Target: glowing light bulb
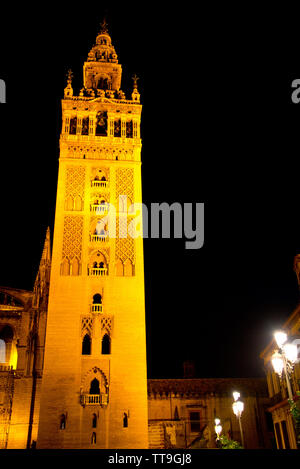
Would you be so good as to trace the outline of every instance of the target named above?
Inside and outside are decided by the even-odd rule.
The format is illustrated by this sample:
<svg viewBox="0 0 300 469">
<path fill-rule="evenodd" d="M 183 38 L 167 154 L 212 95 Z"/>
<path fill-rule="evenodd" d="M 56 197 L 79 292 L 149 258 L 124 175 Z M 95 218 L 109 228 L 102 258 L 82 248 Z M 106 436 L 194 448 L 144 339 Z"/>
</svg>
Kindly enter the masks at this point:
<svg viewBox="0 0 300 469">
<path fill-rule="evenodd" d="M 276 331 L 274 335 L 276 342 L 279 348 L 282 348 L 283 344 L 287 341 L 287 334 L 285 332 L 281 331 Z"/>
</svg>

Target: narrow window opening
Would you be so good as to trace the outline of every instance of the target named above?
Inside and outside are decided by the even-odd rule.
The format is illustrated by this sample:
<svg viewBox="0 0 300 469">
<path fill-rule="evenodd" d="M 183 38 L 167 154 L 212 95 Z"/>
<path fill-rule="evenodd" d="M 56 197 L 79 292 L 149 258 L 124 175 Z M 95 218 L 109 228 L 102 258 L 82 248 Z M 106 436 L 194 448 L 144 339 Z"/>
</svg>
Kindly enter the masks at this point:
<svg viewBox="0 0 300 469">
<path fill-rule="evenodd" d="M 102 354 L 110 354 L 111 352 L 111 342 L 110 338 L 108 334 L 105 334 L 102 339 Z"/>
<path fill-rule="evenodd" d="M 87 334 L 86 334 L 83 339 L 82 344 L 82 355 L 90 355 L 91 353 L 91 339 L 89 335 Z"/>
<path fill-rule="evenodd" d="M 62 414 L 60 417 L 60 429 L 63 430 L 66 428 L 66 418 L 65 414 Z"/>
</svg>

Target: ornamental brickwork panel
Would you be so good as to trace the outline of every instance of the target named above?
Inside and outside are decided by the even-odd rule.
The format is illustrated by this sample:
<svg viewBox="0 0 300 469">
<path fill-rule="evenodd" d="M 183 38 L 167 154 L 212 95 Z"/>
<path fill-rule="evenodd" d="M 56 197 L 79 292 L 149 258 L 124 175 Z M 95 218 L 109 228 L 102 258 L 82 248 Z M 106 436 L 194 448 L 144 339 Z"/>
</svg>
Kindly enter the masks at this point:
<svg viewBox="0 0 300 469">
<path fill-rule="evenodd" d="M 93 318 L 90 316 L 83 316 L 81 319 L 81 334 L 82 336 L 87 333 L 91 336 L 92 336 L 93 332 Z"/>
<path fill-rule="evenodd" d="M 70 166 L 66 168 L 65 200 L 65 210 L 75 210 L 79 211 L 83 210 L 84 199 L 85 179 L 85 168 L 82 166 Z"/>
<path fill-rule="evenodd" d="M 124 263 L 128 259 L 135 265 L 135 239 L 130 236 L 130 230 L 128 227 L 131 221 L 130 219 L 126 220 L 127 219 L 117 218 L 116 223 L 116 240 L 115 255 L 116 259 L 120 259 Z"/>
<path fill-rule="evenodd" d="M 112 318 L 111 316 L 101 316 L 101 331 L 107 330 L 111 335 L 113 323 Z"/>
<path fill-rule="evenodd" d="M 65 216 L 64 219 L 63 244 L 62 251 L 62 259 L 67 259 L 70 261 L 75 258 L 79 261 L 81 261 L 82 247 L 83 223 L 83 216 Z"/>
<path fill-rule="evenodd" d="M 134 203 L 134 169 L 132 168 L 118 168 L 116 172 L 116 195 L 117 205 L 118 207 L 119 200 L 119 196 L 126 195 L 128 199 L 130 199 L 131 203 Z"/>
</svg>

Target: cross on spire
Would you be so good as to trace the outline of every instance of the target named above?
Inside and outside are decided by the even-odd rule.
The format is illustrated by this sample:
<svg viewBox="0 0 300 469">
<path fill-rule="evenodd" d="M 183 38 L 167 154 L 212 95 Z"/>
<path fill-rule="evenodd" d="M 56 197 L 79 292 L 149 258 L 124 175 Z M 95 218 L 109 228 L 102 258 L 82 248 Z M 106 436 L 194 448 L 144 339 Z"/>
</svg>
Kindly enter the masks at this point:
<svg viewBox="0 0 300 469">
<path fill-rule="evenodd" d="M 139 78 L 135 73 L 132 77 L 133 83 L 133 88 L 136 89 L 137 89 L 137 81 Z"/>
<path fill-rule="evenodd" d="M 108 33 L 108 24 L 106 20 L 106 18 L 104 18 L 100 25 L 100 32 L 101 34 Z"/>
<path fill-rule="evenodd" d="M 73 73 L 71 69 L 69 69 L 66 75 L 67 79 L 67 83 L 70 84 L 72 83 Z"/>
</svg>

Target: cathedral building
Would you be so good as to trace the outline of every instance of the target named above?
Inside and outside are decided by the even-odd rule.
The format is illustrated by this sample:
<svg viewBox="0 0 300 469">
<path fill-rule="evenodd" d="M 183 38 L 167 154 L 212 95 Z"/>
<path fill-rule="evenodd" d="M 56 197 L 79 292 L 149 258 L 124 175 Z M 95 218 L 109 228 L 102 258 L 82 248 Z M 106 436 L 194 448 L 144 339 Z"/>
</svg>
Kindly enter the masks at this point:
<svg viewBox="0 0 300 469">
<path fill-rule="evenodd" d="M 56 207 L 52 250 L 48 228 L 37 277 L 32 292 L 5 287 L 0 287 L 0 447 L 24 449 L 153 448 L 189 447 L 200 434 L 207 447 L 214 447 L 214 417 L 225 415 L 227 432 L 238 437 L 238 427 L 231 414 L 231 392 L 238 385 L 248 402 L 248 447 L 269 447 L 264 410 L 267 396 L 264 380 L 246 380 L 242 381 L 185 379 L 181 380 L 147 380 L 146 355 L 143 238 L 131 231 L 138 204 L 142 203 L 140 126 L 142 109 L 137 84 L 137 77 L 133 77 L 133 91 L 129 100 L 121 89 L 122 68 L 104 22 L 83 66 L 83 85 L 77 97 L 74 93 L 70 71 L 62 102 L 62 120 Z"/>
<path fill-rule="evenodd" d="M 261 359 L 263 360 L 267 379 L 268 389 L 270 400 L 268 411 L 271 413 L 274 426 L 276 443 L 278 449 L 297 449 L 299 442 L 297 442 L 297 436 L 294 422 L 290 410 L 290 406 L 288 400 L 288 394 L 287 383 L 283 376 L 280 378 L 274 370 L 272 363 L 272 355 L 278 348 L 274 338 L 260 354 Z M 282 330 L 287 334 L 288 340 L 296 344 L 298 349 L 298 358 L 300 359 L 300 302 L 282 326 Z M 294 401 L 299 401 L 300 385 L 300 361 L 297 361 L 294 365 L 289 374 L 289 380 Z M 300 254 L 294 257 L 294 270 L 297 276 L 298 285 L 300 286 Z"/>
</svg>

